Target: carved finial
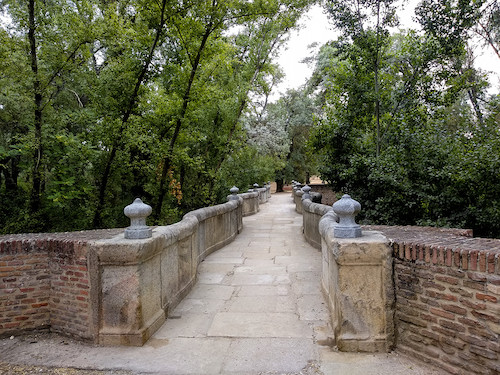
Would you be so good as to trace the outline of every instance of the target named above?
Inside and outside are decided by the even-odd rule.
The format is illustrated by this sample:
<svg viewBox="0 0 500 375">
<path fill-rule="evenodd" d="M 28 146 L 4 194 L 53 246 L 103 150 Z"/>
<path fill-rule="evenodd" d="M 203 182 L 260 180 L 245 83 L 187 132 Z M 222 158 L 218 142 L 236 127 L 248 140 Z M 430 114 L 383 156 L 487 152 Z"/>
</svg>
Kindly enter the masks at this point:
<svg viewBox="0 0 500 375">
<path fill-rule="evenodd" d="M 231 195 L 228 196 L 228 201 L 232 200 L 236 200 L 240 199 L 238 197 L 239 188 L 238 188 L 235 186 L 234 186 L 230 189 Z"/>
<path fill-rule="evenodd" d="M 152 237 L 152 230 L 146 224 L 146 218 L 152 213 L 152 207 L 142 202 L 141 198 L 136 198 L 133 203 L 129 205 L 124 208 L 124 212 L 125 216 L 130 217 L 131 223 L 129 227 L 125 229 L 125 238 L 130 239 L 143 239 Z"/>
<path fill-rule="evenodd" d="M 302 200 L 307 199 L 311 199 L 311 195 L 308 193 L 311 191 L 311 187 L 307 185 L 305 185 L 302 189 L 302 190 L 304 193 L 302 196 Z"/>
<path fill-rule="evenodd" d="M 349 195 L 345 194 L 342 198 L 333 204 L 333 210 L 339 218 L 339 224 L 334 227 L 334 237 L 341 238 L 352 238 L 361 237 L 362 233 L 361 228 L 355 221 L 355 216 L 360 212 L 361 208 L 360 203 L 351 198 Z"/>
</svg>

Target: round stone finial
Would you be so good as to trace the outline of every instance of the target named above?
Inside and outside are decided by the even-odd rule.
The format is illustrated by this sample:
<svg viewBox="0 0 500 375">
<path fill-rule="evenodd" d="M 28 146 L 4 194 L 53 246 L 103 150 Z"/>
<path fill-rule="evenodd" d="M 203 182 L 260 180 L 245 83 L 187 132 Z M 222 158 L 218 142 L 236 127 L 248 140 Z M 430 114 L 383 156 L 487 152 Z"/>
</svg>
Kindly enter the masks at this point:
<svg viewBox="0 0 500 375">
<path fill-rule="evenodd" d="M 258 189 L 259 188 L 259 184 L 255 183 L 253 185 L 254 189 Z"/>
<path fill-rule="evenodd" d="M 311 195 L 309 194 L 311 190 L 311 187 L 307 185 L 306 185 L 300 190 L 302 190 L 304 194 L 302 196 L 302 200 L 307 199 L 311 199 Z"/>
<path fill-rule="evenodd" d="M 238 188 L 235 186 L 233 186 L 230 190 L 231 193 L 232 194 L 227 197 L 228 201 L 234 200 L 238 200 L 239 199 L 238 196 L 239 188 Z"/>
<path fill-rule="evenodd" d="M 125 233 L 124 234 L 126 239 L 143 239 L 152 237 L 152 229 L 146 225 L 146 218 L 150 215 L 152 211 L 152 207 L 142 202 L 141 198 L 136 198 L 133 203 L 129 205 L 124 208 L 124 215 L 131 219 L 131 223 L 129 227 L 125 229 Z"/>
<path fill-rule="evenodd" d="M 355 221 L 355 216 L 360 212 L 361 208 L 360 203 L 353 199 L 348 195 L 348 194 L 344 194 L 342 198 L 333 204 L 332 208 L 339 218 L 339 223 L 334 229 L 334 237 L 341 238 L 353 238 L 362 237 L 361 228 Z"/>
</svg>

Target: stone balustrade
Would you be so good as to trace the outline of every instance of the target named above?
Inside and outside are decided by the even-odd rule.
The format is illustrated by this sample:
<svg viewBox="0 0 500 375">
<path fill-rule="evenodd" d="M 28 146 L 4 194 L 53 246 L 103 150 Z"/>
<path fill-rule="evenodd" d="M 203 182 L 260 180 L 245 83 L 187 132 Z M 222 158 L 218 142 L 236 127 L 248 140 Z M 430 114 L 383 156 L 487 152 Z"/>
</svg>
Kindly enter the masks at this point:
<svg viewBox="0 0 500 375">
<path fill-rule="evenodd" d="M 25 234 L 0 236 L 0 335 L 5 336 L 28 330 L 46 329 L 104 345 L 143 345 L 163 323 L 170 312 L 190 290 L 196 281 L 198 264 L 208 255 L 232 241 L 243 228 L 242 217 L 258 212 L 260 202 L 266 202 L 268 198 L 262 200 L 260 191 L 235 195 L 226 203 L 189 212 L 180 222 L 167 226 L 151 227 L 151 237 L 142 239 L 126 239 L 122 229 L 50 234 Z M 266 188 L 262 193 L 268 197 Z"/>
<path fill-rule="evenodd" d="M 363 226 L 362 237 L 347 239 L 335 238 L 334 230 L 338 223 L 338 218 L 329 206 L 315 204 L 307 199 L 300 202 L 303 219 L 303 229 L 306 240 L 317 248 L 320 240 L 323 257 L 322 287 L 330 309 L 332 323 L 335 333 L 335 344 L 342 351 L 387 351 L 393 348 L 439 367 L 452 374 L 475 374 L 500 373 L 500 239 L 473 238 L 471 230 L 422 227 Z"/>
</svg>

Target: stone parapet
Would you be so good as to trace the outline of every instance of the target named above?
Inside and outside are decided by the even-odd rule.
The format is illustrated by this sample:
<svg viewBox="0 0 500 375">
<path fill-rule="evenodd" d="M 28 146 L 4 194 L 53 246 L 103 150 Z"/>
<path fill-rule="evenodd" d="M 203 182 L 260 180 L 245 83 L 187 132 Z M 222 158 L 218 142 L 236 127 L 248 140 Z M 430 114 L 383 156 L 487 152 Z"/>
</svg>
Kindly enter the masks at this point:
<svg viewBox="0 0 500 375">
<path fill-rule="evenodd" d="M 335 333 L 335 344 L 341 351 L 368 352 L 388 352 L 394 347 L 394 291 L 392 281 L 392 261 L 391 248 L 388 239 L 379 232 L 365 231 L 361 237 L 355 238 L 334 238 L 334 229 L 337 224 L 333 212 L 329 212 L 320 220 L 320 231 L 322 238 L 323 267 L 322 276 L 322 287 L 329 305 L 332 325 Z"/>
<path fill-rule="evenodd" d="M 302 214 L 302 197 L 304 193 L 302 190 L 299 189 L 295 191 L 294 190 L 293 197 L 295 205 L 295 209 L 297 213 Z"/>
<path fill-rule="evenodd" d="M 315 203 L 308 199 L 301 200 L 302 209 L 303 221 L 303 230 L 304 236 L 307 242 L 317 249 L 321 249 L 321 236 L 319 230 L 319 222 L 322 217 L 326 214 L 332 211 L 332 207 L 326 205 Z M 334 220 L 337 220 L 336 216 Z"/>
<path fill-rule="evenodd" d="M 243 217 L 255 214 L 259 212 L 259 208 L 260 196 L 259 192 L 246 192 L 248 193 L 239 194 L 239 195 L 242 199 L 242 213 Z"/>
<path fill-rule="evenodd" d="M 233 240 L 242 229 L 242 218 L 246 200 L 249 204 L 246 211 L 247 215 L 258 207 L 258 193 L 248 193 L 224 204 L 197 210 L 186 214 L 180 222 L 172 225 L 152 228 L 152 237 L 145 239 L 126 239 L 122 230 L 80 232 L 59 234 L 14 235 L 0 237 L 0 278 L 3 282 L 0 287 L 0 335 L 4 336 L 27 330 L 48 329 L 104 345 L 141 345 L 161 326 L 170 312 L 189 291 L 196 281 L 198 264 L 208 255 Z"/>
</svg>

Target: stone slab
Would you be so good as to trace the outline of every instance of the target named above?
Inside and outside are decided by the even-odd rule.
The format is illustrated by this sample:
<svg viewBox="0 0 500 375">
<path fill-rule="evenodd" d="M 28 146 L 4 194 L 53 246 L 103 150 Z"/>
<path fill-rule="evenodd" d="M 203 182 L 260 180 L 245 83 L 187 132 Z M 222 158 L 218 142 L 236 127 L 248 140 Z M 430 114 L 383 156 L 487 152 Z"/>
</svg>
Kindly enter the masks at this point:
<svg viewBox="0 0 500 375">
<path fill-rule="evenodd" d="M 241 297 L 248 296 L 269 296 L 288 295 L 290 292 L 290 287 L 287 285 L 280 284 L 282 285 L 270 286 L 260 286 L 262 285 L 256 286 L 253 285 L 249 286 L 242 286 L 238 292 L 237 291 L 237 296 Z"/>
<path fill-rule="evenodd" d="M 215 337 L 250 337 L 252 338 L 259 337 L 296 338 L 303 338 L 312 337 L 312 330 L 305 323 L 300 321 L 295 313 L 243 313 L 221 312 L 216 314 L 212 325 L 208 332 L 208 336 Z"/>
<path fill-rule="evenodd" d="M 234 269 L 234 273 L 236 274 L 259 275 L 257 274 L 276 275 L 281 275 L 287 273 L 287 269 L 285 266 L 273 265 L 268 266 L 266 265 L 260 265 L 254 266 L 246 265 L 244 266 L 238 267 Z"/>
<path fill-rule="evenodd" d="M 193 338 L 197 338 L 206 337 L 213 320 L 214 314 L 186 313 L 180 315 L 176 315 L 176 318 L 168 319 L 165 323 L 153 336 L 154 339 L 167 339 L 176 337 Z"/>
<path fill-rule="evenodd" d="M 223 365 L 223 373 L 237 373 L 254 374 L 263 373 L 282 374 L 299 373 L 303 368 L 307 366 L 308 362 L 316 359 L 317 355 L 313 349 L 313 344 L 311 339 L 301 338 L 290 338 L 288 339 L 244 339 L 234 340 L 229 349 L 227 362 Z"/>
<path fill-rule="evenodd" d="M 230 305 L 227 310 L 229 312 L 294 312 L 296 308 L 295 299 L 290 295 L 283 296 L 269 295 L 261 295 L 259 296 L 249 296 L 235 297 L 231 299 Z"/>
<path fill-rule="evenodd" d="M 223 285 L 219 285 L 199 284 L 191 291 L 187 297 L 189 299 L 219 299 L 226 300 L 230 299 L 234 291 L 234 287 L 230 286 Z"/>
<path fill-rule="evenodd" d="M 177 317 L 182 316 L 189 313 L 204 314 L 216 313 L 218 311 L 222 310 L 226 304 L 228 299 L 210 298 L 186 298 L 181 301 L 177 307 L 170 313 L 170 317 Z"/>
<path fill-rule="evenodd" d="M 373 375 L 383 375 L 387 374 L 396 375 L 444 375 L 444 372 L 424 365 L 420 363 L 417 364 L 406 356 L 395 353 L 381 354 L 347 353 L 333 351 L 326 349 L 320 352 L 321 363 L 320 370 L 325 374 Z"/>
</svg>

